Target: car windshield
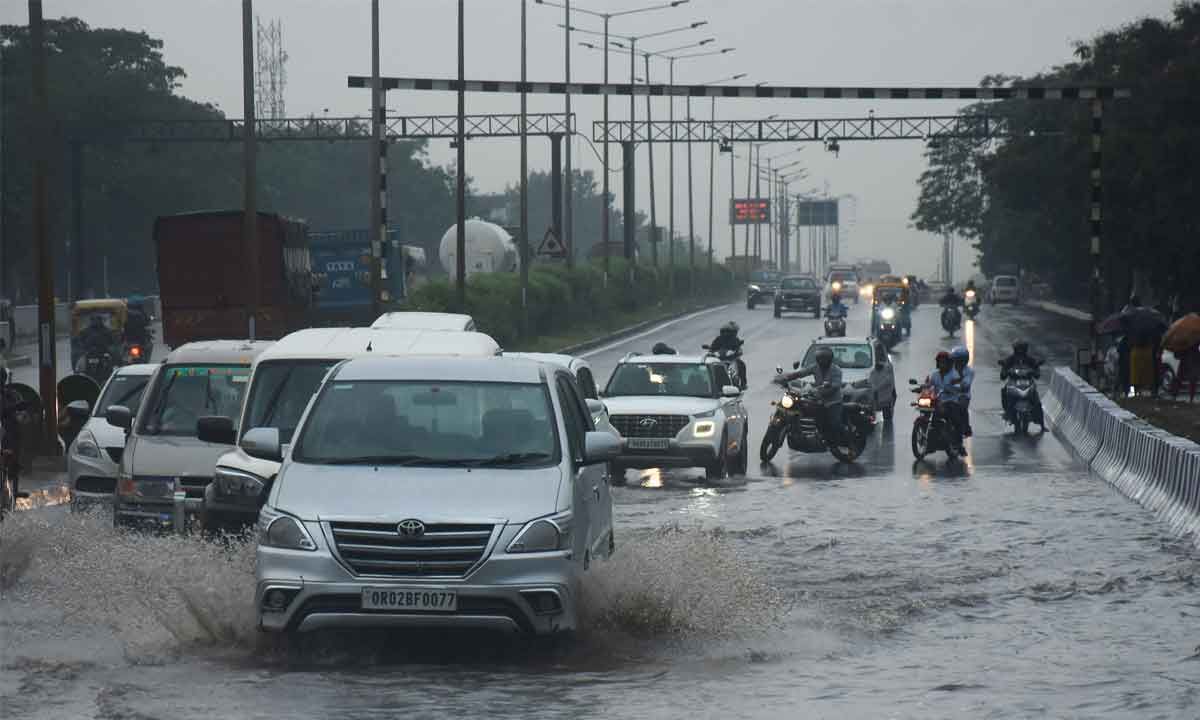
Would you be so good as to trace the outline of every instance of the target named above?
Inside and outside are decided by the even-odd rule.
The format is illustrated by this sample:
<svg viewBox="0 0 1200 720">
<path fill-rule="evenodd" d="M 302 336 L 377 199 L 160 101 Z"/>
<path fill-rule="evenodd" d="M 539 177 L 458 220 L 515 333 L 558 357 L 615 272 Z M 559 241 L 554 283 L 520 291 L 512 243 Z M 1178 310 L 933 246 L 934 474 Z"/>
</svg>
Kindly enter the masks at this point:
<svg viewBox="0 0 1200 720">
<path fill-rule="evenodd" d="M 258 427 L 271 427 L 279 430 L 282 443 L 289 443 L 302 414 L 313 394 L 318 388 L 328 369 L 336 363 L 332 360 L 318 361 L 272 361 L 261 363 L 255 370 L 249 391 L 246 419 L 242 426 L 247 430 Z"/>
<path fill-rule="evenodd" d="M 816 287 L 814 280 L 811 278 L 803 277 L 805 278 L 787 278 L 782 281 L 781 286 L 782 289 L 812 289 Z"/>
<path fill-rule="evenodd" d="M 555 416 L 546 387 L 540 384 L 421 381 L 332 381 L 320 392 L 301 431 L 293 457 L 296 462 L 314 464 L 388 464 L 422 466 L 507 467 L 543 466 L 559 461 Z"/>
<path fill-rule="evenodd" d="M 623 363 L 617 368 L 609 382 L 606 393 L 608 397 L 657 395 L 711 398 L 715 396 L 711 374 L 707 366 L 703 364 L 669 363 Z"/>
<path fill-rule="evenodd" d="M 752 282 L 765 283 L 776 283 L 780 281 L 781 274 L 777 272 L 763 271 L 757 271 L 751 275 Z"/>
<path fill-rule="evenodd" d="M 830 273 L 830 281 L 849 282 L 857 282 L 857 275 L 851 271 L 835 271 Z"/>
<path fill-rule="evenodd" d="M 844 344 L 835 344 L 811 345 L 802 362 L 802 367 L 809 367 L 815 364 L 815 352 L 818 347 L 828 348 L 833 352 L 835 364 L 844 369 L 870 369 L 872 365 L 872 354 L 870 345 L 863 343 L 848 343 Z"/>
<path fill-rule="evenodd" d="M 151 376 L 142 374 L 117 374 L 112 377 L 107 386 L 104 393 L 97 403 L 93 414 L 97 417 L 103 417 L 110 406 L 122 406 L 136 411 L 144 390 Z"/>
<path fill-rule="evenodd" d="M 197 419 L 207 416 L 237 417 L 249 376 L 249 367 L 244 365 L 181 365 L 164 367 L 153 389 L 153 395 L 147 404 L 140 425 L 142 434 L 195 437 Z"/>
</svg>

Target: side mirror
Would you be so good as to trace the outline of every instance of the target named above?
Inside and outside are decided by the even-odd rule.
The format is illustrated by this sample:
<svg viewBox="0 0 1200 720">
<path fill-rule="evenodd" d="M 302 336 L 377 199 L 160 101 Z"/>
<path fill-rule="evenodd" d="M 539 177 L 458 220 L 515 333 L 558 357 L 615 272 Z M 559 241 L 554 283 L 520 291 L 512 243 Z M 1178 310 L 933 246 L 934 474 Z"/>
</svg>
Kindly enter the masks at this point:
<svg viewBox="0 0 1200 720">
<path fill-rule="evenodd" d="M 782 366 L 776 366 L 776 374 L 779 375 L 783 374 L 783 370 Z"/>
<path fill-rule="evenodd" d="M 913 379 L 910 378 L 909 381 L 908 381 L 910 385 L 914 386 L 918 385 L 918 384 L 917 380 Z"/>
<path fill-rule="evenodd" d="M 111 425 L 129 432 L 132 428 L 133 416 L 129 408 L 124 406 L 114 405 L 107 408 L 105 414 L 106 421 Z"/>
<path fill-rule="evenodd" d="M 793 369 L 797 370 L 800 369 L 801 363 L 797 361 L 793 363 Z"/>
<path fill-rule="evenodd" d="M 711 348 L 709 344 L 705 344 L 700 347 L 705 350 L 710 350 Z"/>
<path fill-rule="evenodd" d="M 86 400 L 77 400 L 69 403 L 66 407 L 67 414 L 73 419 L 79 421 L 85 421 L 91 411 L 91 404 Z"/>
<path fill-rule="evenodd" d="M 234 445 L 236 441 L 236 433 L 232 418 L 221 416 L 205 416 L 198 419 L 197 424 L 197 436 L 202 442 L 225 445 Z"/>
<path fill-rule="evenodd" d="M 611 433 L 594 431 L 586 433 L 585 437 L 584 458 L 584 463 L 590 465 L 611 462 L 619 456 L 621 447 L 619 438 Z"/>
<path fill-rule="evenodd" d="M 727 385 L 722 388 L 722 397 L 727 398 L 735 398 L 740 396 L 741 392 L 738 387 L 731 385 Z"/>
<path fill-rule="evenodd" d="M 282 462 L 282 447 L 278 428 L 255 428 L 246 432 L 241 441 L 241 448 L 251 457 L 274 462 Z"/>
<path fill-rule="evenodd" d="M 594 416 L 605 414 L 608 410 L 602 401 L 590 398 L 585 401 L 590 414 Z"/>
</svg>

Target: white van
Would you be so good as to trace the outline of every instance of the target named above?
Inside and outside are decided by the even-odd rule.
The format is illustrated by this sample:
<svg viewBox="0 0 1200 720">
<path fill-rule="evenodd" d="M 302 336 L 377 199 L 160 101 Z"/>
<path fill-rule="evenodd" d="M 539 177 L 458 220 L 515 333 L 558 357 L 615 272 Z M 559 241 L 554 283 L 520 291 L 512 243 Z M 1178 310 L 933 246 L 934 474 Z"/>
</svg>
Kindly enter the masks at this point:
<svg viewBox="0 0 1200 720">
<path fill-rule="evenodd" d="M 414 356 L 419 355 L 489 357 L 500 355 L 501 348 L 491 336 L 475 332 L 447 332 L 443 330 L 403 330 L 368 328 L 320 328 L 302 330 L 288 335 L 258 357 L 252 369 L 249 388 L 240 411 L 240 424 L 231 417 L 206 419 L 200 435 L 211 442 L 224 443 L 225 452 L 216 458 L 214 480 L 205 493 L 201 516 L 205 532 L 241 530 L 257 521 L 260 494 L 278 472 L 280 464 L 250 457 L 239 444 L 245 432 L 255 427 L 278 428 L 282 444 L 287 444 L 312 396 L 329 370 L 340 361 L 358 357 Z"/>
<path fill-rule="evenodd" d="M 408 311 L 387 312 L 378 318 L 370 327 L 378 329 L 476 331 L 476 326 L 472 316 L 462 314 Z"/>
<path fill-rule="evenodd" d="M 207 485 L 211 482 L 213 465 L 227 447 L 198 438 L 198 428 L 201 418 L 234 414 L 241 407 L 254 359 L 270 346 L 270 342 L 218 340 L 188 343 L 170 353 L 155 373 L 145 391 L 136 410 L 123 405 L 111 405 L 104 411 L 108 423 L 126 431 L 127 437 L 121 459 L 113 505 L 115 525 L 149 524 L 167 526 L 173 523 L 174 493 L 185 492 L 190 508 L 197 508 Z"/>
</svg>

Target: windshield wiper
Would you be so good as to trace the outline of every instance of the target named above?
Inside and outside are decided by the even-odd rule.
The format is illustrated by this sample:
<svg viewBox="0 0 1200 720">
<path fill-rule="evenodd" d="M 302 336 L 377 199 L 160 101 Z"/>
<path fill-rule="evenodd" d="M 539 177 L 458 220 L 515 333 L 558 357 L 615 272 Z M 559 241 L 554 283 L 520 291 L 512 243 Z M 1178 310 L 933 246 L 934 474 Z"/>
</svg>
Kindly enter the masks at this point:
<svg viewBox="0 0 1200 720">
<path fill-rule="evenodd" d="M 306 461 L 319 464 L 336 465 L 400 465 L 431 464 L 439 464 L 444 461 L 424 456 L 407 454 L 387 455 L 380 455 L 368 455 L 338 458 L 314 458 Z"/>
<path fill-rule="evenodd" d="M 521 464 L 538 461 L 542 461 L 551 459 L 551 455 L 543 452 L 525 452 L 521 453 L 510 453 L 482 459 L 475 461 L 479 466 L 500 466 Z"/>
</svg>

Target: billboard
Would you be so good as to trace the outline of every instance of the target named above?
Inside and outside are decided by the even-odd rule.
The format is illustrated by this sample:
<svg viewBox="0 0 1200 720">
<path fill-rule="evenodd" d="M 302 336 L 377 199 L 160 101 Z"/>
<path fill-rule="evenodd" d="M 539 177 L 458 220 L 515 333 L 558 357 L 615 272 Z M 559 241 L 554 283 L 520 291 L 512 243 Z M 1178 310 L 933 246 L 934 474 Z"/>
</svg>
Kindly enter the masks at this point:
<svg viewBox="0 0 1200 720">
<path fill-rule="evenodd" d="M 803 201 L 797 202 L 798 226 L 834 226 L 839 225 L 838 210 L 838 200 Z"/>
<path fill-rule="evenodd" d="M 770 217 L 770 200 L 762 198 L 732 198 L 730 202 L 730 225 L 753 225 L 768 224 Z"/>
</svg>

